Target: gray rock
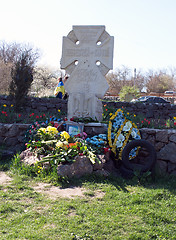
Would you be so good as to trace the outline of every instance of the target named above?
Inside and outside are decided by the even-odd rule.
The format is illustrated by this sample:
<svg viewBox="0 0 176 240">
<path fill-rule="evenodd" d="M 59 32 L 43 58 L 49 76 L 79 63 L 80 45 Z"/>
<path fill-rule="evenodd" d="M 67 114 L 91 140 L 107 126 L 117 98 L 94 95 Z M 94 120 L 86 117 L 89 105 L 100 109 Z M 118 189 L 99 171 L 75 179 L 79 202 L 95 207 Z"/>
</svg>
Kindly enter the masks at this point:
<svg viewBox="0 0 176 240">
<path fill-rule="evenodd" d="M 165 143 L 161 142 L 156 142 L 155 145 L 155 149 L 157 152 L 161 150 L 162 147 L 164 147 Z"/>
<path fill-rule="evenodd" d="M 156 141 L 165 142 L 163 143 L 168 143 L 168 135 L 166 131 L 164 130 L 158 130 L 156 133 Z"/>
<path fill-rule="evenodd" d="M 71 178 L 74 177 L 78 178 L 84 175 L 91 174 L 93 172 L 93 168 L 92 164 L 89 159 L 85 156 L 78 156 L 75 158 L 75 162 L 71 164 L 62 164 L 58 165 L 58 171 L 57 169 L 58 176 Z"/>
<path fill-rule="evenodd" d="M 174 164 L 170 162 L 168 162 L 168 173 L 170 173 L 174 171 L 175 169 L 176 171 L 176 164 Z"/>
<path fill-rule="evenodd" d="M 170 141 L 176 143 L 176 134 L 172 134 L 169 138 Z"/>
<path fill-rule="evenodd" d="M 38 159 L 37 156 L 32 152 L 28 149 L 27 149 L 21 153 L 20 156 L 21 161 L 22 161 L 26 164 L 33 165 L 37 162 L 39 161 L 39 157 Z"/>
<path fill-rule="evenodd" d="M 169 161 L 172 163 L 175 163 L 176 165 L 176 144 L 172 142 L 169 143 L 162 148 L 157 154 L 157 159 L 159 159 Z"/>
<path fill-rule="evenodd" d="M 167 162 L 166 161 L 158 160 L 157 160 L 156 164 L 156 168 L 159 174 L 166 174 L 167 172 Z"/>
</svg>

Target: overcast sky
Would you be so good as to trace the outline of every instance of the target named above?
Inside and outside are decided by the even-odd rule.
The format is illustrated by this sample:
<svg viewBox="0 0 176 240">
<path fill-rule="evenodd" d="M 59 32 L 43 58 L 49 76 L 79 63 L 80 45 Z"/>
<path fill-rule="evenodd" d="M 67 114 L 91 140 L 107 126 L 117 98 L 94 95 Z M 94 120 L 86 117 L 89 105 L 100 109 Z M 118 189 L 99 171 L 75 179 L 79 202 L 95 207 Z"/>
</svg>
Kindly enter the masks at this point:
<svg viewBox="0 0 176 240">
<path fill-rule="evenodd" d="M 176 0 L 0 0 L 0 39 L 7 42 L 30 43 L 35 48 L 40 48 L 42 55 L 39 63 L 60 69 L 60 63 L 62 44 L 62 37 L 67 35 L 72 29 L 72 25 L 105 25 L 107 32 L 114 37 L 114 54 L 113 69 L 115 70 L 121 66 L 124 65 L 132 69 L 135 68 L 144 70 L 153 69 L 159 69 L 171 67 L 176 67 Z"/>
</svg>

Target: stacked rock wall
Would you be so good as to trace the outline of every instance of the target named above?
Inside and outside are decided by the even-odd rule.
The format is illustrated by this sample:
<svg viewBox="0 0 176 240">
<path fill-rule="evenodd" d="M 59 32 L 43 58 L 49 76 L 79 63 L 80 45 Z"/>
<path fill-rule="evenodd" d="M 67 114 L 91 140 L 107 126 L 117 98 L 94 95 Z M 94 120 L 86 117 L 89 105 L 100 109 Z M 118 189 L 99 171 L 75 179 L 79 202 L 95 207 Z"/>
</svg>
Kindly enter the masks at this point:
<svg viewBox="0 0 176 240">
<path fill-rule="evenodd" d="M 24 110 L 26 113 L 37 112 L 35 113 L 41 112 L 46 113 L 44 112 L 56 113 L 58 109 L 63 110 L 61 111 L 67 112 L 67 101 L 56 98 L 40 98 L 28 97 L 30 98 L 26 98 L 26 102 L 24 104 Z M 12 104 L 13 104 L 13 100 L 11 97 L 5 96 L 0 96 L 0 105 L 4 105 L 5 103 L 8 107 L 9 106 Z"/>
<path fill-rule="evenodd" d="M 164 174 L 167 173 L 176 175 L 176 130 L 170 130 L 162 129 L 164 130 L 143 128 L 144 129 L 140 129 L 141 134 L 142 138 L 148 141 L 154 146 L 157 153 L 157 162 L 158 168 L 160 173 Z M 26 130 L 29 128 L 29 124 L 2 124 L 1 122 L 0 127 L 0 142 L 1 146 L 5 146 L 3 147 L 14 153 L 21 151 L 24 147 L 24 142 Z"/>
<path fill-rule="evenodd" d="M 170 104 L 159 104 L 143 103 L 139 102 L 135 103 L 127 102 L 109 102 L 103 101 L 103 104 L 118 109 L 123 107 L 124 108 L 129 112 L 138 115 L 142 115 L 148 119 L 164 119 L 173 118 L 176 114 L 176 105 Z M 27 113 L 32 112 L 47 112 L 54 113 L 59 109 L 66 113 L 67 111 L 67 100 L 63 100 L 56 98 L 37 98 L 32 97 L 25 99 L 27 100 L 24 109 Z M 13 104 L 13 100 L 9 97 L 5 96 L 0 96 L 0 105 L 7 104 L 5 105 L 9 106 Z"/>
</svg>

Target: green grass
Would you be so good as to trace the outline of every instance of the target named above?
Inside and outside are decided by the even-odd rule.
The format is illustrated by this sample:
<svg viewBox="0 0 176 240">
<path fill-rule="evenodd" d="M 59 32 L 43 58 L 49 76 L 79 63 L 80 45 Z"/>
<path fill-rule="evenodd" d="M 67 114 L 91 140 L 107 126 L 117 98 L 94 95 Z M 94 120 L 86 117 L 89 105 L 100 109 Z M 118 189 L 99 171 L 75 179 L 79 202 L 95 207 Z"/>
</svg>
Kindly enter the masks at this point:
<svg viewBox="0 0 176 240">
<path fill-rule="evenodd" d="M 150 181 L 141 186 L 136 180 L 126 180 L 112 177 L 106 178 L 91 176 L 72 181 L 66 186 L 74 185 L 84 187 L 86 190 L 83 198 L 77 197 L 73 199 L 63 198 L 59 198 L 55 200 L 50 199 L 47 195 L 43 195 L 34 191 L 33 187 L 37 180 L 25 175 L 12 174 L 10 170 L 7 173 L 11 174 L 13 181 L 7 185 L 0 185 L 0 239 L 10 240 L 15 239 L 37 239 L 35 240 L 58 239 L 68 240 L 71 239 L 92 239 L 99 240 L 110 239 L 166 239 L 176 239 L 176 178 L 160 178 L 154 182 Z M 105 193 L 100 197 L 96 197 L 96 191 Z"/>
</svg>

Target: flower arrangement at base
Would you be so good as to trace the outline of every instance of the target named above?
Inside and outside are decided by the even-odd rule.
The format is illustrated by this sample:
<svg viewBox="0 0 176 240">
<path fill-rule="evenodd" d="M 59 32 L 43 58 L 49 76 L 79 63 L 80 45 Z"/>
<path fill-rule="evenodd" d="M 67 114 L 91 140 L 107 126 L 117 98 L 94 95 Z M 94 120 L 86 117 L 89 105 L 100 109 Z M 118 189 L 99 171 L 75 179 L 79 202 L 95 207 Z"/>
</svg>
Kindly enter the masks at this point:
<svg viewBox="0 0 176 240">
<path fill-rule="evenodd" d="M 120 109 L 119 109 L 114 113 L 116 114 L 111 114 L 108 127 L 108 139 L 109 145 L 112 151 L 116 156 L 116 158 L 121 160 L 122 158 L 122 152 L 127 143 L 133 140 L 141 138 L 140 133 L 136 125 L 130 120 L 125 117 L 124 112 Z M 133 159 L 137 155 L 138 151 L 138 148 L 135 148 L 131 150 L 129 157 L 129 159 Z"/>
<path fill-rule="evenodd" d="M 59 132 L 56 127 L 50 126 L 51 125 L 47 126 L 40 125 L 39 123 L 36 127 L 31 139 L 25 144 L 27 148 L 31 151 L 33 151 L 41 160 L 36 164 L 41 164 L 45 162 L 49 162 L 51 166 L 56 166 L 60 163 L 72 163 L 74 160 L 75 156 L 80 155 L 86 155 L 93 164 L 97 161 L 99 162 L 99 160 L 96 155 L 93 149 L 89 146 L 87 144 L 85 140 L 79 137 L 74 137 L 70 136 L 68 132 L 64 131 Z"/>
<path fill-rule="evenodd" d="M 101 134 L 88 138 L 86 138 L 87 145 L 88 143 L 92 148 L 93 149 L 99 154 L 103 154 L 108 151 L 109 148 L 108 143 L 107 135 L 105 134 Z"/>
</svg>

